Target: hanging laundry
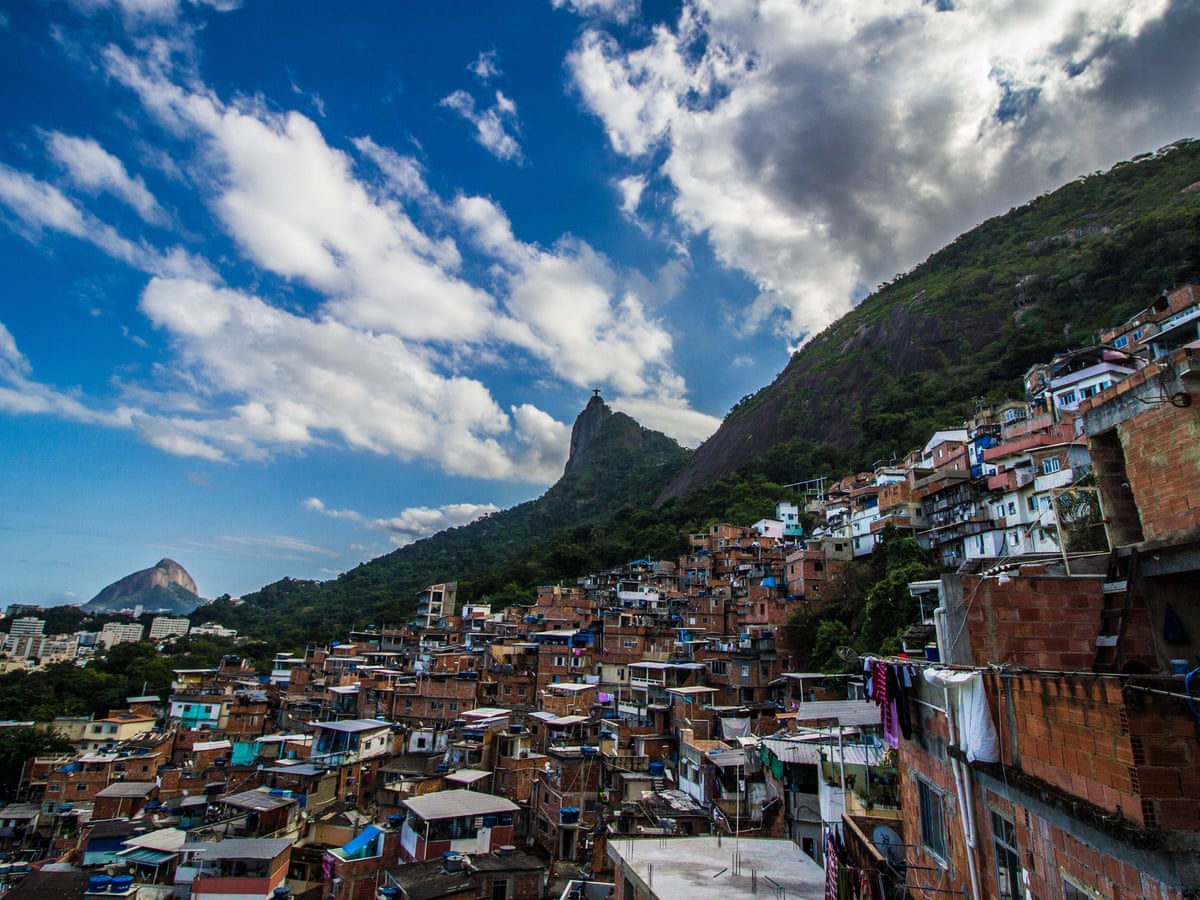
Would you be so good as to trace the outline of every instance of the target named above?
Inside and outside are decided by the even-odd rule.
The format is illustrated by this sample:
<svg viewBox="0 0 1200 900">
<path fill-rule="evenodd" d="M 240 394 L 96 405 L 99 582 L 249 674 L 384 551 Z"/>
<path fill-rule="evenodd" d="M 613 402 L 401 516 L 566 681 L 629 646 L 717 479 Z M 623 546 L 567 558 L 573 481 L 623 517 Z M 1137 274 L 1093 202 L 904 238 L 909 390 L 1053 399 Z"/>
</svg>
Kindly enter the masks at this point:
<svg viewBox="0 0 1200 900">
<path fill-rule="evenodd" d="M 924 672 L 925 679 L 931 684 L 948 689 L 953 704 L 960 748 L 965 752 L 968 761 L 998 762 L 1000 758 L 1000 744 L 998 734 L 991 718 L 981 673 L 977 671 L 956 671 L 938 668 L 927 668 Z"/>
<path fill-rule="evenodd" d="M 887 692 L 900 733 L 907 740 L 911 739 L 912 731 L 911 709 L 909 701 L 912 687 L 914 682 L 914 672 L 912 666 L 893 664 L 887 666 Z"/>
</svg>

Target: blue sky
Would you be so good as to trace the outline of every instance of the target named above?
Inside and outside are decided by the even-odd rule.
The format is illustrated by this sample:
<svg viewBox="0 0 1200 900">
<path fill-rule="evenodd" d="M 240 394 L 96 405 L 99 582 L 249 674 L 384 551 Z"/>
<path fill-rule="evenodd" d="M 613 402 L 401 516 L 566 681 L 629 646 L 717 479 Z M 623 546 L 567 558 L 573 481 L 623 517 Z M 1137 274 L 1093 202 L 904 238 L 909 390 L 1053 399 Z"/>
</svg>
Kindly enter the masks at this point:
<svg viewBox="0 0 1200 900">
<path fill-rule="evenodd" d="M 739 398 L 770 382 L 793 350 L 868 293 L 974 224 L 1080 175 L 1197 133 L 1196 4 L 1163 0 L 1066 0 L 1053 4 L 958 0 L 817 0 L 804 4 L 743 0 L 576 0 L 296 3 L 219 0 L 32 0 L 0 7 L 0 401 L 0 602 L 84 602 L 112 581 L 169 555 L 190 570 L 204 596 L 245 593 L 284 576 L 324 579 L 420 537 L 538 495 L 561 474 L 571 424 L 595 387 L 612 406 L 695 447 Z"/>
</svg>

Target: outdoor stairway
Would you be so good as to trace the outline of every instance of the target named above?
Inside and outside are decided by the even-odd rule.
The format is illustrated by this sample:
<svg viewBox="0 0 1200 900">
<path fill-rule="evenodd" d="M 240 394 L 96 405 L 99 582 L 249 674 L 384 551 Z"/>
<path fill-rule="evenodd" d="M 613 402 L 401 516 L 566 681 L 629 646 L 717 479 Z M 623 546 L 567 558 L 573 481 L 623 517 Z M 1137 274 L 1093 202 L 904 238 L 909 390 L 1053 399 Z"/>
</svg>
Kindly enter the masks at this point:
<svg viewBox="0 0 1200 900">
<path fill-rule="evenodd" d="M 1133 595 L 1137 589 L 1139 560 L 1137 548 L 1114 548 L 1110 555 L 1108 569 L 1103 588 L 1104 599 L 1093 667 L 1093 671 L 1099 673 L 1114 673 L 1120 671 L 1123 659 L 1123 643 Z"/>
</svg>

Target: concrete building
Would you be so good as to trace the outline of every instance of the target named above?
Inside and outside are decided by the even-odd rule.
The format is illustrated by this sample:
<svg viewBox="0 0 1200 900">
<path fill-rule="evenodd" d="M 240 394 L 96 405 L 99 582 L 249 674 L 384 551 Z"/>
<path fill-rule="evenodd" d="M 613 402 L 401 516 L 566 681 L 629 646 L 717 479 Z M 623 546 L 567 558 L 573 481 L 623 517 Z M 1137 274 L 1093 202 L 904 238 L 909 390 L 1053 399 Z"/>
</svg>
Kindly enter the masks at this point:
<svg viewBox="0 0 1200 900">
<path fill-rule="evenodd" d="M 102 628 L 97 637 L 97 645 L 105 650 L 119 643 L 140 641 L 143 637 L 144 627 L 138 623 L 106 623 Z"/>
<path fill-rule="evenodd" d="M 410 863 L 442 858 L 443 853 L 486 853 L 514 844 L 514 815 L 520 807 L 504 798 L 467 790 L 448 790 L 402 800 L 401 807 L 405 817 L 401 841 L 401 862 Z"/>
<path fill-rule="evenodd" d="M 825 870 L 787 840 L 712 836 L 638 840 L 614 839 L 608 843 L 607 854 L 614 867 L 613 900 L 725 900 L 730 897 L 752 895 L 823 898 L 826 881 Z"/>
<path fill-rule="evenodd" d="M 186 636 L 190 628 L 190 621 L 185 618 L 158 616 L 153 619 L 150 626 L 149 637 L 151 641 L 161 640 L 165 638 L 179 636 Z"/>
</svg>

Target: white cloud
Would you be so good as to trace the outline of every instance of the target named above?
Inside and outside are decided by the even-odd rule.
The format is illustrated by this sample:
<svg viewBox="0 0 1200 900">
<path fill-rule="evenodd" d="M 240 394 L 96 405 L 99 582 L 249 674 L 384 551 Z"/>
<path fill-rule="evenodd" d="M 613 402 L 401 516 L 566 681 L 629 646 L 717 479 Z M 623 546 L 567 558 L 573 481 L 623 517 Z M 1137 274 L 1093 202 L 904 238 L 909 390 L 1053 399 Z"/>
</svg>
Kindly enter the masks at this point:
<svg viewBox="0 0 1200 900">
<path fill-rule="evenodd" d="M 477 110 L 474 98 L 464 90 L 457 90 L 441 100 L 441 104 L 457 113 L 476 128 L 476 141 L 495 157 L 503 161 L 522 161 L 523 156 L 520 145 L 514 134 L 519 132 L 516 104 L 499 90 L 495 92 L 495 102 L 489 109 Z"/>
<path fill-rule="evenodd" d="M 1180 121 L 1195 120 L 1197 64 L 1180 47 L 1182 35 L 1195 26 L 1196 11 L 1160 0 L 1081 0 L 1045 5 L 982 1 L 949 9 L 925 1 L 781 4 L 742 0 L 688 0 L 673 27 L 657 27 L 632 50 L 595 26 L 584 32 L 569 59 L 573 80 L 588 108 L 601 120 L 614 150 L 668 181 L 675 193 L 671 213 L 688 234 L 703 236 L 726 266 L 743 271 L 759 285 L 759 295 L 732 326 L 749 332 L 771 324 L 792 340 L 819 329 L 847 310 L 853 299 L 983 219 L 1076 175 L 1176 139 Z"/>
<path fill-rule="evenodd" d="M 607 259 L 581 240 L 565 237 L 550 251 L 517 241 L 507 216 L 492 201 L 479 197 L 459 197 L 450 209 L 481 248 L 505 265 L 501 274 L 504 300 L 512 320 L 504 322 L 503 338 L 540 357 L 563 382 L 586 388 L 606 384 L 625 396 L 679 400 L 683 383 L 670 367 L 673 344 L 667 325 L 648 314 L 632 280 L 624 280 Z M 667 422 L 647 418 L 651 427 L 666 430 L 676 417 Z M 671 266 L 663 274 L 670 281 L 675 269 Z"/>
<path fill-rule="evenodd" d="M 0 322 L 0 412 L 18 415 L 51 415 L 68 420 L 105 427 L 128 428 L 137 410 L 123 405 L 109 411 L 97 411 L 85 400 L 71 393 L 58 391 L 33 379 L 32 365 L 19 348 L 11 332 L 4 324 Z"/>
<path fill-rule="evenodd" d="M 44 231 L 60 232 L 93 244 L 108 255 L 145 272 L 157 274 L 209 277 L 210 271 L 206 263 L 179 248 L 160 250 L 142 242 L 134 242 L 124 237 L 114 228 L 81 208 L 56 187 L 0 164 L 0 203 L 16 215 L 29 238 L 34 241 Z"/>
<path fill-rule="evenodd" d="M 239 8 L 241 4 L 240 0 L 187 0 L 186 4 L 183 0 L 68 0 L 71 4 L 85 13 L 90 14 L 112 9 L 117 11 L 128 24 L 156 23 L 160 24 L 177 19 L 185 5 L 205 6 L 220 12 L 227 12 Z"/>
<path fill-rule="evenodd" d="M 166 214 L 140 177 L 130 176 L 122 162 L 102 148 L 95 140 L 69 136 L 59 132 L 49 132 L 45 136 L 47 146 L 52 156 L 66 168 L 73 182 L 78 186 L 93 193 L 108 192 L 127 203 L 149 224 L 161 225 L 167 222 Z"/>
<path fill-rule="evenodd" d="M 303 501 L 304 508 L 331 518 L 356 523 L 374 531 L 387 533 L 395 545 L 403 546 L 446 529 L 468 524 L 482 517 L 499 511 L 499 507 L 492 504 L 478 504 L 464 503 L 443 505 L 435 508 L 427 507 L 411 507 L 392 517 L 372 518 L 351 509 L 329 509 L 319 498 L 311 497 Z"/>
<path fill-rule="evenodd" d="M 468 68 L 479 80 L 485 84 L 502 74 L 498 64 L 498 53 L 494 50 L 481 52 L 477 58 Z"/>
<path fill-rule="evenodd" d="M 566 8 L 581 16 L 611 19 L 623 23 L 630 21 L 640 12 L 640 0 L 552 0 L 552 5 L 557 8 Z"/>
<path fill-rule="evenodd" d="M 660 396 L 618 397 L 612 401 L 611 406 L 641 422 L 654 421 L 657 429 L 670 436 L 685 447 L 695 447 L 712 434 L 721 424 L 721 419 L 692 409 L 683 396 L 666 394 Z"/>
<path fill-rule="evenodd" d="M 617 181 L 616 186 L 621 196 L 620 210 L 628 217 L 634 220 L 637 216 L 637 211 L 648 180 L 642 176 L 628 176 Z"/>
<path fill-rule="evenodd" d="M 151 43 L 147 55 L 135 58 L 110 47 L 102 53 L 108 74 L 137 94 L 146 110 L 179 141 L 195 146 L 185 176 L 257 272 L 309 288 L 304 304 L 279 305 L 272 293 L 223 287 L 214 270 L 177 248 L 164 251 L 127 239 L 55 187 L 0 166 L 0 200 L 33 239 L 47 230 L 77 237 L 153 276 L 141 296 L 140 310 L 165 337 L 167 357 L 145 378 L 112 379 L 125 402 L 116 412 L 89 412 L 96 400 L 27 386 L 19 403 L 80 418 L 88 415 L 134 431 L 164 452 L 216 461 L 258 459 L 325 446 L 349 447 L 408 460 L 429 459 L 451 474 L 546 483 L 558 478 L 565 460 L 569 427 L 527 402 L 502 408 L 478 374 L 494 366 L 516 371 L 537 363 L 561 385 L 610 387 L 624 397 L 664 411 L 664 425 L 680 424 L 685 388 L 670 364 L 671 334 L 645 308 L 639 295 L 653 284 L 637 273 L 622 273 L 586 243 L 567 235 L 550 249 L 520 242 L 504 212 L 488 199 L 464 197 L 446 203 L 427 186 L 422 163 L 364 137 L 351 142 L 359 157 L 328 145 L 314 121 L 294 112 L 277 112 L 250 98 L 224 104 L 190 76 L 172 81 L 170 45 Z M 80 182 L 136 198 L 136 181 L 98 145 L 58 138 L 51 140 Z M 463 235 L 487 267 L 488 289 L 468 280 L 455 234 Z M 515 107 L 498 93 L 498 108 L 515 118 Z M 17 392 L 0 396 L 4 408 L 18 407 Z M 677 276 L 665 268 L 658 279 L 669 288 Z M 681 427 L 691 436 L 695 419 Z"/>
</svg>

